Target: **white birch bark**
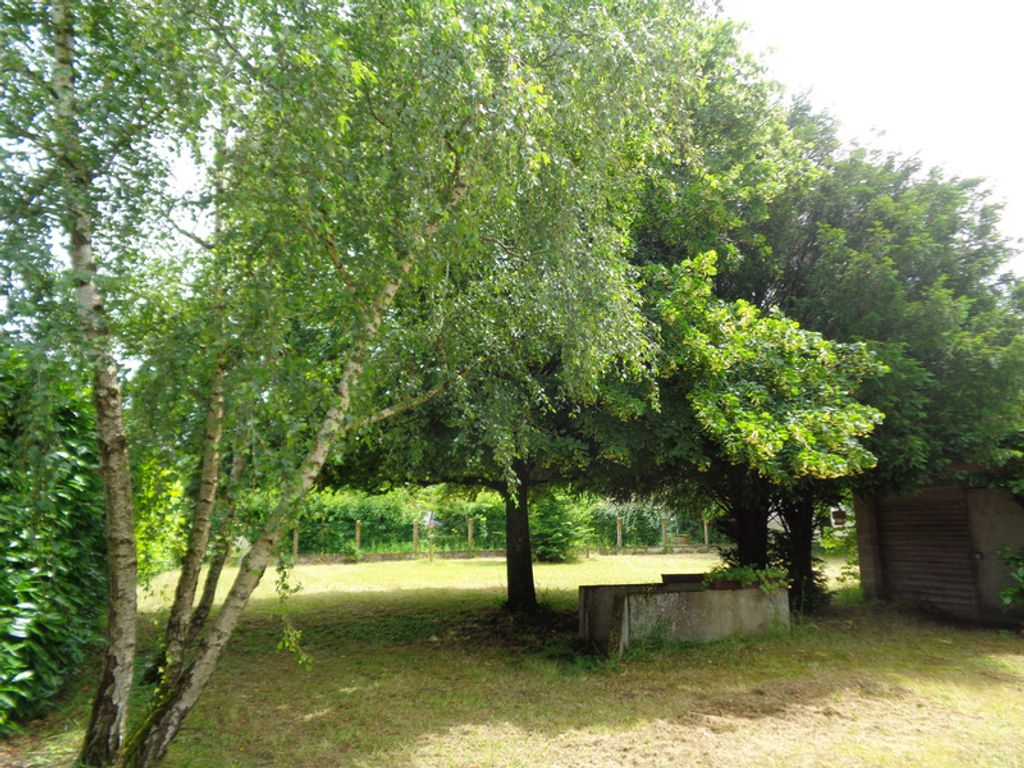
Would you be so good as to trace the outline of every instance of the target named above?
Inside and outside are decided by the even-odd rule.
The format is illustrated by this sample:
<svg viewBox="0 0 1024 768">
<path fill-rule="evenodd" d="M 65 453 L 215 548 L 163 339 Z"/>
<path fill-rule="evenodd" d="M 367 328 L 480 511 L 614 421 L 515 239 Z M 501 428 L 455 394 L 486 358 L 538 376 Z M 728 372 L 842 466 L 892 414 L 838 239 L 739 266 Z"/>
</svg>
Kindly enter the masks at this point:
<svg viewBox="0 0 1024 768">
<path fill-rule="evenodd" d="M 122 768 L 150 768 L 158 764 L 207 684 L 251 596 L 261 579 L 283 532 L 282 526 L 297 502 L 309 492 L 323 467 L 335 438 L 343 430 L 350 411 L 352 394 L 363 372 L 362 356 L 378 332 L 382 320 L 419 255 L 413 251 L 400 263 L 394 277 L 381 288 L 361 330 L 360 342 L 347 362 L 337 387 L 334 403 L 322 419 L 312 446 L 301 464 L 295 484 L 283 496 L 258 537 L 242 561 L 230 591 L 191 659 L 173 686 L 158 692 L 150 711 L 138 730 L 133 733 L 122 757 Z M 441 219 L 425 226 L 422 241 L 427 243 L 439 230 L 445 214 L 454 209 L 468 189 L 459 179 L 457 164 Z"/>
<path fill-rule="evenodd" d="M 201 463 L 200 486 L 181 570 L 166 630 L 163 678 L 165 682 L 174 680 L 180 670 L 189 632 L 189 625 L 202 563 L 208 548 L 214 508 L 217 495 L 220 467 L 220 448 L 223 429 L 225 365 L 219 360 L 214 374 L 205 424 L 203 453 Z"/>
<path fill-rule="evenodd" d="M 96 265 L 93 249 L 93 227 L 89 202 L 91 176 L 82 159 L 82 135 L 76 109 L 74 27 L 70 10 L 63 0 L 56 0 L 51 7 L 51 21 L 54 38 L 54 61 L 52 88 L 56 111 L 55 129 L 56 161 L 65 178 L 66 198 L 65 225 L 70 238 L 70 252 L 79 322 L 93 368 L 93 394 L 100 451 L 100 470 L 105 490 L 108 597 L 107 639 L 100 679 L 79 761 L 86 766 L 106 766 L 115 763 L 124 738 L 127 710 L 133 672 L 136 628 L 136 555 L 131 477 L 118 366 L 110 350 L 108 328 L 103 298 L 95 283 Z"/>
<path fill-rule="evenodd" d="M 215 599 L 217 589 L 222 571 L 232 550 L 232 534 L 235 508 L 234 499 L 245 465 L 245 459 L 241 451 L 235 451 L 226 496 L 226 513 L 220 527 L 201 597 L 190 618 L 186 643 L 186 647 L 192 646 L 204 628 Z"/>
<path fill-rule="evenodd" d="M 334 438 L 340 430 L 350 407 L 352 390 L 362 371 L 362 363 L 355 355 L 348 363 L 338 387 L 336 400 L 322 421 L 313 445 L 302 464 L 296 484 L 284 495 L 261 534 L 241 562 L 237 576 L 224 603 L 198 647 L 194 657 L 171 688 L 163 692 L 158 703 L 126 749 L 123 765 L 127 768 L 148 768 L 158 763 L 207 684 L 247 603 L 269 563 L 282 532 L 281 526 L 293 504 L 311 489 L 325 461 Z M 389 296 L 388 305 L 401 283 L 400 279 L 389 284 L 385 291 Z M 380 319 L 378 312 L 367 326 L 368 330 L 375 331 Z"/>
</svg>

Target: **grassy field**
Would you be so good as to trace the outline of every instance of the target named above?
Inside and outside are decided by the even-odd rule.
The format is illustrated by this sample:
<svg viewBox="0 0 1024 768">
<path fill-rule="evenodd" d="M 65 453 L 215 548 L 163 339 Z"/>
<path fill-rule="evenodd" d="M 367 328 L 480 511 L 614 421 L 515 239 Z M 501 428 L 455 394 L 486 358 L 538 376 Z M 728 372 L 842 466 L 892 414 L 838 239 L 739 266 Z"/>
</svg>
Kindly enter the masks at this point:
<svg viewBox="0 0 1024 768">
<path fill-rule="evenodd" d="M 166 764 L 175 768 L 388 766 L 558 766 L 718 766 L 722 767 L 887 766 L 1024 768 L 1024 638 L 1015 633 L 944 626 L 858 602 L 848 590 L 825 617 L 799 624 L 788 634 L 752 639 L 645 649 L 616 664 L 581 653 L 574 642 L 576 585 L 658 580 L 660 573 L 705 571 L 713 557 L 676 555 L 594 558 L 578 564 L 536 567 L 537 584 L 549 611 L 526 626 L 511 623 L 500 611 L 505 565 L 499 560 L 397 562 L 298 567 L 291 580 L 304 588 L 288 600 L 288 614 L 313 662 L 308 668 L 277 647 L 281 637 L 281 609 L 270 580 L 262 587 L 209 688 L 170 752 Z M 66 765 L 79 739 L 92 681 L 87 673 L 55 712 L 3 747 L 12 765 Z M 168 597 L 167 580 L 144 597 L 145 641 L 151 643 Z"/>
</svg>

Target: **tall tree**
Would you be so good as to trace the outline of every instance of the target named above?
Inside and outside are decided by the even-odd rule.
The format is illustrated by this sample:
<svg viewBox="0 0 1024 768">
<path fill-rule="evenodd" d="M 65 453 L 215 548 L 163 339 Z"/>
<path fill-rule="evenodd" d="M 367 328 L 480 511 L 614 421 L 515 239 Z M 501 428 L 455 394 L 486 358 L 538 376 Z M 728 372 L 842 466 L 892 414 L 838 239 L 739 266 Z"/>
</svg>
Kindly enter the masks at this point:
<svg viewBox="0 0 1024 768">
<path fill-rule="evenodd" d="M 839 341 L 865 341 L 889 368 L 891 373 L 865 387 L 864 397 L 887 413 L 886 422 L 869 443 L 880 460 L 878 469 L 865 476 L 864 488 L 888 491 L 909 487 L 938 473 L 951 460 L 969 456 L 980 463 L 1001 463 L 1000 435 L 1020 428 L 1021 321 L 1010 300 L 1014 279 L 1000 275 L 1013 251 L 998 229 L 999 208 L 989 201 L 981 180 L 949 178 L 939 169 L 924 170 L 919 161 L 857 148 L 849 152 L 836 147 L 834 123 L 798 100 L 791 111 L 790 123 L 806 142 L 805 153 L 819 165 L 818 177 L 790 188 L 773 203 L 772 216 L 757 227 L 772 255 L 751 251 L 719 275 L 722 293 L 777 307 L 806 326 Z"/>
<path fill-rule="evenodd" d="M 57 0 L 46 7 L 35 3 L 12 3 L 4 7 L 4 82 L 0 95 L 3 106 L 3 256 L 11 281 L 12 308 L 30 334 L 44 333 L 47 341 L 67 344 L 70 338 L 60 323 L 65 314 L 34 311 L 24 300 L 34 295 L 57 304 L 73 289 L 81 347 L 92 373 L 101 474 L 106 493 L 108 577 L 107 641 L 99 689 L 88 728 L 81 762 L 90 765 L 110 764 L 119 752 L 124 736 L 135 646 L 135 554 L 131 474 L 124 420 L 120 371 L 111 340 L 110 315 L 101 282 L 96 243 L 103 237 L 122 240 L 109 251 L 123 254 L 139 220 L 137 213 L 162 165 L 149 145 L 181 111 L 173 96 L 183 93 L 184 68 L 174 69 L 172 52 L 180 47 L 174 15 L 161 9 Z M 59 230 L 68 244 L 65 274 L 50 260 L 49 238 Z"/>
<path fill-rule="evenodd" d="M 449 275 L 493 274 L 494 262 L 512 263 L 501 241 L 523 248 L 516 271 L 506 266 L 497 273 L 512 286 L 526 283 L 525 274 L 544 275 L 550 288 L 531 297 L 566 326 L 570 320 L 556 313 L 555 302 L 574 295 L 597 297 L 609 286 L 624 290 L 618 198 L 627 192 L 616 172 L 651 130 L 649 110 L 635 111 L 643 94 L 635 79 L 639 73 L 657 73 L 638 52 L 654 42 L 669 50 L 672 15 L 655 2 L 630 9 L 592 5 L 584 16 L 567 6 L 531 7 L 379 3 L 340 16 L 331 9 L 249 7 L 243 16 L 243 38 L 230 41 L 245 88 L 251 89 L 246 121 L 229 153 L 228 216 L 236 224 L 227 237 L 239 237 L 261 267 L 250 293 L 253 306 L 273 307 L 274 321 L 262 341 L 288 346 L 276 384 L 261 397 L 271 408 L 289 400 L 275 462 L 283 469 L 297 453 L 302 460 L 242 563 L 228 597 L 175 680 L 166 680 L 124 757 L 128 765 L 149 765 L 160 758 L 203 689 L 248 599 L 270 561 L 298 499 L 313 485 L 338 434 L 367 411 L 359 386 L 371 385 L 386 336 L 404 321 L 396 300 L 443 288 Z M 566 348 L 567 364 L 585 371 L 602 360 L 579 334 Z M 321 409 L 320 422 L 304 417 Z M 608 277 L 595 283 L 587 272 Z M 589 317 L 575 318 L 586 329 Z"/>
<path fill-rule="evenodd" d="M 649 302 L 660 319 L 663 356 L 658 400 L 652 404 L 623 391 L 622 404 L 632 402 L 634 415 L 630 418 L 588 410 L 581 415 L 586 430 L 598 443 L 603 461 L 594 467 L 604 476 L 593 481 L 620 496 L 638 492 L 686 499 L 697 487 L 726 513 L 721 523 L 736 543 L 738 559 L 745 565 L 767 566 L 770 489 L 801 487 L 810 481 L 855 475 L 875 464 L 863 440 L 881 420 L 881 414 L 854 397 L 859 381 L 882 370 L 865 346 L 830 342 L 778 314 L 764 314 L 746 302 L 727 303 L 713 296 L 714 257 L 708 255 L 670 267 L 649 269 Z"/>
<path fill-rule="evenodd" d="M 844 150 L 836 138 L 836 124 L 799 98 L 788 111 L 788 155 L 799 171 L 779 178 L 782 183 L 756 208 L 731 207 L 736 219 L 707 228 L 701 215 L 707 205 L 691 194 L 695 182 L 685 174 L 670 179 L 669 193 L 652 197 L 653 214 L 643 218 L 649 260 L 669 263 L 691 257 L 710 242 L 727 240 L 731 256 L 722 260 L 714 284 L 722 298 L 746 300 L 766 311 L 777 309 L 832 341 L 865 343 L 888 370 L 884 376 L 867 375 L 857 395 L 887 416 L 864 446 L 879 458 L 875 469 L 848 480 L 781 487 L 770 477 L 751 475 L 731 486 L 747 489 L 767 513 L 788 517 L 788 528 L 802 532 L 799 562 L 807 563 L 816 510 L 852 486 L 875 494 L 904 490 L 939 473 L 951 460 L 968 456 L 982 463 L 998 464 L 1011 455 L 1004 436 L 1019 429 L 1021 347 L 1019 314 L 1012 306 L 1010 284 L 998 274 L 1010 251 L 998 230 L 998 209 L 987 201 L 979 181 L 946 178 L 939 170 L 924 172 L 918 162 L 858 149 Z M 720 200 L 724 193 L 713 185 L 703 185 L 707 195 Z M 789 558 L 796 550 L 784 543 Z"/>
</svg>

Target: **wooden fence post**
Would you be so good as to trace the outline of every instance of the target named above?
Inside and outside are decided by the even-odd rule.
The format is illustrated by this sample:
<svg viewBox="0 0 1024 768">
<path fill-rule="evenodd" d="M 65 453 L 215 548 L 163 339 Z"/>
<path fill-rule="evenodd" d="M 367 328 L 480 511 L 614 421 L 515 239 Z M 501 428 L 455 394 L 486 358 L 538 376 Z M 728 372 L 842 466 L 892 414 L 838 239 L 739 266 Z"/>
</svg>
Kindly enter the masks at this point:
<svg viewBox="0 0 1024 768">
<path fill-rule="evenodd" d="M 356 549 L 360 549 L 361 545 L 361 521 L 356 519 L 355 524 L 355 545 Z"/>
<path fill-rule="evenodd" d="M 467 541 L 468 549 L 471 554 L 474 550 L 474 519 L 471 515 L 466 518 L 467 526 Z"/>
<path fill-rule="evenodd" d="M 299 534 L 297 526 L 293 531 L 292 546 L 292 559 L 293 563 L 296 562 L 298 556 Z"/>
<path fill-rule="evenodd" d="M 621 550 L 623 546 L 623 527 L 622 520 L 619 516 L 616 519 L 616 543 L 617 549 Z"/>
<path fill-rule="evenodd" d="M 669 546 L 668 519 L 663 517 L 661 520 L 662 540 L 662 545 L 665 550 L 668 550 Z"/>
<path fill-rule="evenodd" d="M 709 522 L 705 516 L 703 519 L 704 539 L 704 545 L 705 549 L 710 549 Z"/>
<path fill-rule="evenodd" d="M 413 526 L 412 540 L 413 552 L 414 556 L 417 556 L 419 553 L 419 523 L 414 521 Z"/>
</svg>

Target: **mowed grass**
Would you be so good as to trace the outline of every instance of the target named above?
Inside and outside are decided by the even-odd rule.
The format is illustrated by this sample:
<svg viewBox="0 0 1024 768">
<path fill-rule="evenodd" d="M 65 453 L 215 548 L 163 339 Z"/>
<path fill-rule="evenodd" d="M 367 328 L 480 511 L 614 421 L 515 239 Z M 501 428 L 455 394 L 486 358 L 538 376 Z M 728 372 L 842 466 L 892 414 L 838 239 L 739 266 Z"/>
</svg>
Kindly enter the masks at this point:
<svg viewBox="0 0 1024 768">
<path fill-rule="evenodd" d="M 304 588 L 287 601 L 287 617 L 302 633 L 302 648 L 313 660 L 308 668 L 279 648 L 282 610 L 269 574 L 225 655 L 216 676 L 167 757 L 174 768 L 388 766 L 722 766 L 928 766 L 1024 767 L 1024 640 L 1017 632 L 949 627 L 844 597 L 826 616 L 797 624 L 790 633 L 718 643 L 643 649 L 620 663 L 586 655 L 574 640 L 576 587 L 580 584 L 656 581 L 662 572 L 699 572 L 713 564 L 713 556 L 597 557 L 574 565 L 537 566 L 537 586 L 549 609 L 537 620 L 517 624 L 501 613 L 505 566 L 502 560 L 428 561 L 296 567 L 291 580 Z M 86 714 L 91 671 L 54 713 L 11 742 L 14 758 L 24 765 L 68 765 Z M 160 582 L 142 601 L 146 616 L 144 643 L 152 643 L 167 597 Z"/>
</svg>

